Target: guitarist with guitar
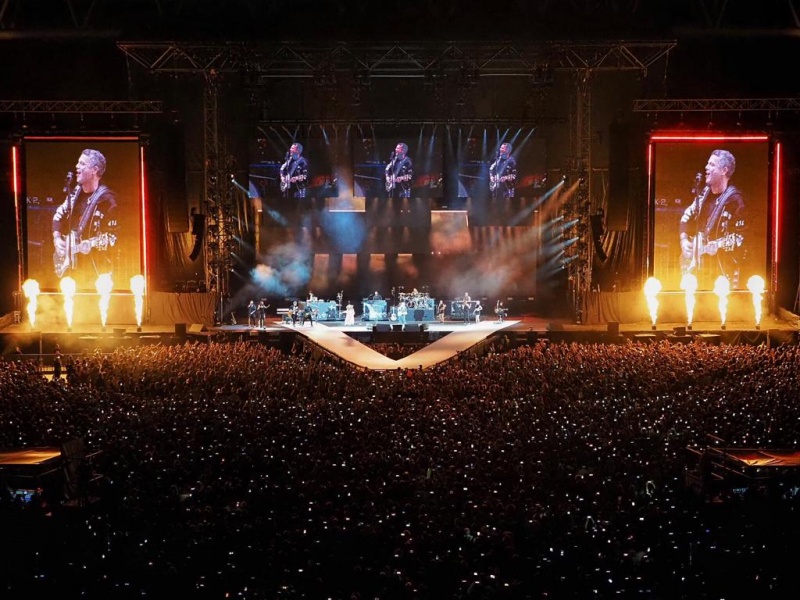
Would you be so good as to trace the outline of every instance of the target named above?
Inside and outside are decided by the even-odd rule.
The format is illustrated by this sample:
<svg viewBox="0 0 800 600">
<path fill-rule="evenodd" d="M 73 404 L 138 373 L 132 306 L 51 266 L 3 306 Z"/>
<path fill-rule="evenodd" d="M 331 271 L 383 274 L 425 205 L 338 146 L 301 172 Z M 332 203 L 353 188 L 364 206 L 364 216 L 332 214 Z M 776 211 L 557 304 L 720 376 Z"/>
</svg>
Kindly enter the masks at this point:
<svg viewBox="0 0 800 600">
<path fill-rule="evenodd" d="M 76 165 L 75 177 L 77 185 L 72 189 L 72 172 L 68 173 L 66 186 L 67 194 L 65 201 L 57 208 L 52 221 L 54 248 L 54 266 L 58 279 L 68 275 L 74 278 L 80 288 L 93 287 L 98 276 L 112 271 L 113 263 L 112 249 L 116 245 L 118 228 L 116 194 L 100 182 L 106 170 L 106 159 L 102 153 L 93 149 L 84 149 Z"/>
<path fill-rule="evenodd" d="M 303 148 L 302 144 L 294 142 L 287 153 L 285 161 L 280 168 L 280 188 L 285 198 L 290 196 L 290 192 L 293 198 L 305 198 L 307 189 L 308 177 L 308 160 L 302 156 Z"/>
<path fill-rule="evenodd" d="M 385 166 L 385 174 L 386 190 L 389 197 L 394 198 L 410 198 L 411 194 L 413 175 L 413 161 L 407 156 L 408 148 L 407 143 L 399 142 L 391 156 L 389 163 Z"/>
<path fill-rule="evenodd" d="M 679 230 L 681 250 L 681 269 L 683 274 L 694 273 L 698 278 L 698 282 L 702 288 L 712 287 L 717 276 L 722 274 L 729 279 L 732 289 L 738 289 L 742 263 L 745 257 L 744 234 L 746 223 L 745 204 L 742 194 L 730 181 L 737 165 L 732 152 L 716 148 L 711 154 L 705 168 L 705 186 L 701 172 L 697 174 L 693 192 L 695 196 L 693 201 L 684 211 L 680 221 Z"/>
<path fill-rule="evenodd" d="M 490 165 L 489 170 L 490 181 L 489 185 L 490 191 L 494 198 L 507 198 L 514 197 L 516 184 L 517 170 L 515 158 L 511 154 L 513 148 L 512 144 L 506 142 L 500 146 L 496 160 Z"/>
</svg>

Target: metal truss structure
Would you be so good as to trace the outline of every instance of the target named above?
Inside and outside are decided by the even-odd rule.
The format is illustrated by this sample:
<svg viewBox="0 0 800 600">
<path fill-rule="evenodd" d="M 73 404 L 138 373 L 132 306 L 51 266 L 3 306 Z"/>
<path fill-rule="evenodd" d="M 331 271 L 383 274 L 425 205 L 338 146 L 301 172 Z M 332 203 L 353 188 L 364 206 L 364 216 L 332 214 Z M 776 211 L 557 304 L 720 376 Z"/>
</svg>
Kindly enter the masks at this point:
<svg viewBox="0 0 800 600">
<path fill-rule="evenodd" d="M 265 118 L 258 121 L 262 125 L 279 125 L 290 124 L 308 130 L 322 125 L 331 127 L 364 126 L 465 126 L 483 127 L 499 126 L 536 127 L 544 122 L 557 123 L 562 123 L 565 119 L 558 117 L 517 118 L 499 118 L 486 119 L 461 119 L 453 118 L 431 119 L 379 118 L 361 119 L 357 118 L 347 119 L 301 119 L 279 118 Z"/>
<path fill-rule="evenodd" d="M 675 112 L 680 113 L 703 112 L 769 112 L 796 111 L 800 110 L 800 98 L 773 98 L 743 99 L 721 98 L 717 99 L 639 99 L 634 102 L 634 112 L 654 113 Z"/>
<path fill-rule="evenodd" d="M 198 0 L 46 0 L 0 0 L 0 39 L 55 36 L 59 37 L 97 35 L 118 39 L 120 30 L 145 31 L 170 27 L 189 31 L 200 23 L 235 24 L 248 31 L 265 28 L 263 24 L 280 23 L 287 17 L 306 9 L 289 0 L 238 0 L 233 7 L 230 2 Z M 529 7 L 523 3 L 506 7 L 504 26 L 537 26 L 539 31 L 547 31 L 558 25 L 566 29 L 587 20 L 605 30 L 612 26 L 632 31 L 657 23 L 662 29 L 673 28 L 696 34 L 757 35 L 795 35 L 800 28 L 798 0 L 779 0 L 757 3 L 698 0 L 671 0 L 666 10 L 661 2 L 642 2 L 631 0 L 569 0 L 561 2 L 542 0 Z M 321 17 L 317 32 L 331 26 L 337 29 L 348 24 L 362 26 L 375 20 L 374 6 L 367 2 L 320 2 L 317 11 Z M 469 0 L 428 0 L 415 7 L 420 19 L 441 21 L 447 14 L 462 15 L 475 10 L 475 4 Z"/>
<path fill-rule="evenodd" d="M 448 73 L 461 73 L 473 77 L 532 77 L 542 70 L 643 71 L 667 54 L 676 45 L 675 41 L 644 41 L 513 43 L 451 42 L 319 43 L 300 42 L 268 44 L 248 43 L 188 44 L 177 42 L 155 42 L 118 43 L 119 48 L 148 71 L 175 74 L 204 72 L 227 73 L 249 72 L 260 78 L 318 78 L 341 72 L 354 73 L 373 78 L 433 78 Z"/>
<path fill-rule="evenodd" d="M 0 100 L 0 113 L 42 113 L 59 114 L 63 113 L 78 114 L 160 114 L 163 110 L 161 101 L 144 100 L 140 101 L 90 100 Z"/>
<path fill-rule="evenodd" d="M 646 75 L 648 68 L 667 55 L 677 44 L 673 41 L 641 41 L 513 43 L 450 42 L 325 43 L 300 42 L 267 44 L 243 43 L 198 44 L 171 42 L 118 43 L 118 47 L 132 60 L 151 73 L 165 73 L 173 75 L 203 75 L 205 83 L 204 122 L 205 140 L 205 190 L 207 215 L 218 228 L 208 238 L 206 248 L 207 287 L 224 298 L 228 292 L 229 257 L 224 254 L 233 236 L 230 216 L 226 212 L 228 189 L 222 183 L 228 171 L 224 167 L 218 123 L 217 83 L 225 74 L 244 73 L 257 84 L 272 79 L 300 78 L 328 82 L 345 73 L 359 80 L 400 78 L 433 81 L 441 77 L 455 75 L 466 81 L 487 77 L 523 77 L 539 81 L 551 71 L 567 71 L 575 74 L 577 92 L 574 103 L 571 169 L 575 178 L 586 178 L 585 195 L 590 198 L 591 148 L 591 77 L 603 71 L 632 71 Z M 582 295 L 591 288 L 591 256 L 582 256 L 570 264 L 570 291 L 576 306 L 582 305 Z M 591 244 L 583 244 L 587 254 L 591 252 Z"/>
<path fill-rule="evenodd" d="M 229 297 L 230 274 L 233 264 L 232 253 L 234 249 L 234 222 L 233 200 L 227 174 L 231 172 L 230 158 L 225 151 L 225 140 L 220 138 L 219 123 L 219 79 L 214 73 L 205 73 L 204 98 L 204 191 L 205 195 L 204 204 L 206 220 L 206 235 L 204 241 L 204 258 L 206 272 L 205 281 L 207 290 L 216 294 L 216 320 L 222 323 L 225 298 Z"/>
</svg>

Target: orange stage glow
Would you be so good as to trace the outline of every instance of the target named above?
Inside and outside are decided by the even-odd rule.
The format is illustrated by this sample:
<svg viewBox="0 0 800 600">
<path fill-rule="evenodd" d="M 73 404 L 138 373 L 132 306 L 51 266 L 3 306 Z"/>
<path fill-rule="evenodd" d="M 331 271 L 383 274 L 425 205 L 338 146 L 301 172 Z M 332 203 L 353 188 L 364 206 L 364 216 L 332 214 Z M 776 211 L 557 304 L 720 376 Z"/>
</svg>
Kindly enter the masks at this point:
<svg viewBox="0 0 800 600">
<path fill-rule="evenodd" d="M 730 281 L 725 277 L 721 275 L 715 280 L 714 293 L 719 297 L 719 308 L 721 324 L 724 326 L 726 322 L 728 299 L 730 291 Z"/>
<path fill-rule="evenodd" d="M 748 279 L 747 286 L 753 297 L 753 301 L 755 312 L 755 323 L 757 327 L 760 326 L 762 315 L 762 302 L 765 286 L 765 282 L 763 278 L 755 274 Z"/>
<path fill-rule="evenodd" d="M 110 274 L 106 273 L 107 274 L 101 274 L 96 281 L 96 288 L 100 298 L 99 303 L 99 307 L 101 318 L 101 325 L 105 328 L 107 320 L 108 312 L 113 284 Z"/>
<path fill-rule="evenodd" d="M 693 314 L 696 302 L 696 298 L 695 294 L 698 286 L 697 278 L 694 274 L 688 273 L 683 275 L 680 284 L 681 289 L 685 291 L 685 301 L 687 312 L 687 324 L 691 325 L 693 321 Z"/>
<path fill-rule="evenodd" d="M 651 318 L 652 325 L 655 325 L 657 320 L 658 304 L 657 296 L 662 287 L 661 283 L 657 278 L 651 277 L 646 280 L 644 287 L 644 293 L 646 297 L 650 316 Z"/>
<path fill-rule="evenodd" d="M 74 298 L 77 286 L 75 280 L 68 276 L 60 279 L 60 288 L 64 298 L 64 309 L 68 327 L 71 328 L 73 323 L 74 303 Z"/>
<path fill-rule="evenodd" d="M 145 289 L 145 278 L 141 275 L 134 275 L 130 281 L 130 287 L 134 297 L 136 318 L 138 327 L 141 327 L 143 312 L 143 301 Z"/>
<path fill-rule="evenodd" d="M 37 298 L 40 292 L 40 287 L 38 281 L 32 279 L 28 279 L 23 283 L 22 288 L 25 296 L 28 300 L 27 309 L 28 318 L 32 328 L 35 326 L 37 306 L 38 302 Z"/>
</svg>

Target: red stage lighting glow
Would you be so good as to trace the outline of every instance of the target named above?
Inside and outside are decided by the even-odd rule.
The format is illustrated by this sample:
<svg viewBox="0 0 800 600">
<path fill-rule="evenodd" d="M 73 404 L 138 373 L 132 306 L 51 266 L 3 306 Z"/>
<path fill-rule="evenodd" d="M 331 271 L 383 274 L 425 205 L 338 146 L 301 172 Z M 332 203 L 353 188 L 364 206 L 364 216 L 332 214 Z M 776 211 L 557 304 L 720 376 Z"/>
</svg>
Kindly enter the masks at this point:
<svg viewBox="0 0 800 600">
<path fill-rule="evenodd" d="M 142 271 L 145 281 L 149 273 L 148 268 L 148 250 L 149 246 L 148 241 L 148 226 L 146 172 L 146 166 L 144 146 L 140 145 L 140 179 L 141 207 L 140 211 L 141 225 L 141 249 Z"/>
</svg>

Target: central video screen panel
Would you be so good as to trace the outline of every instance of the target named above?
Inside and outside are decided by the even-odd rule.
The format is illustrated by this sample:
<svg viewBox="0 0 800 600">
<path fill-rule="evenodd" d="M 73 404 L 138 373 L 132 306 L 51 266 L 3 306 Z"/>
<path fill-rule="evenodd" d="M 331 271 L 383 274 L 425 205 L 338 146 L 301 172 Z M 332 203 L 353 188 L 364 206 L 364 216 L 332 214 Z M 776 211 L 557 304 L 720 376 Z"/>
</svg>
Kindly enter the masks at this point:
<svg viewBox="0 0 800 600">
<path fill-rule="evenodd" d="M 737 137 L 733 136 L 687 137 L 653 135 L 652 140 L 654 169 L 652 173 L 654 210 L 653 233 L 653 276 L 660 280 L 664 291 L 681 291 L 685 286 L 684 275 L 695 275 L 698 291 L 712 291 L 721 276 L 727 279 L 731 291 L 748 290 L 748 279 L 757 275 L 768 281 L 768 233 L 770 160 L 769 141 L 766 136 Z"/>
<path fill-rule="evenodd" d="M 342 291 L 351 298 L 377 291 L 386 297 L 393 290 L 424 288 L 441 299 L 462 296 L 466 290 L 483 295 L 507 294 L 528 297 L 536 294 L 538 250 L 538 200 L 547 194 L 545 141 L 536 136 L 532 127 L 434 125 L 421 123 L 396 125 L 304 126 L 259 126 L 252 142 L 249 192 L 262 206 L 257 268 L 252 278 L 266 293 L 301 298 L 311 292 L 328 298 Z"/>
</svg>

